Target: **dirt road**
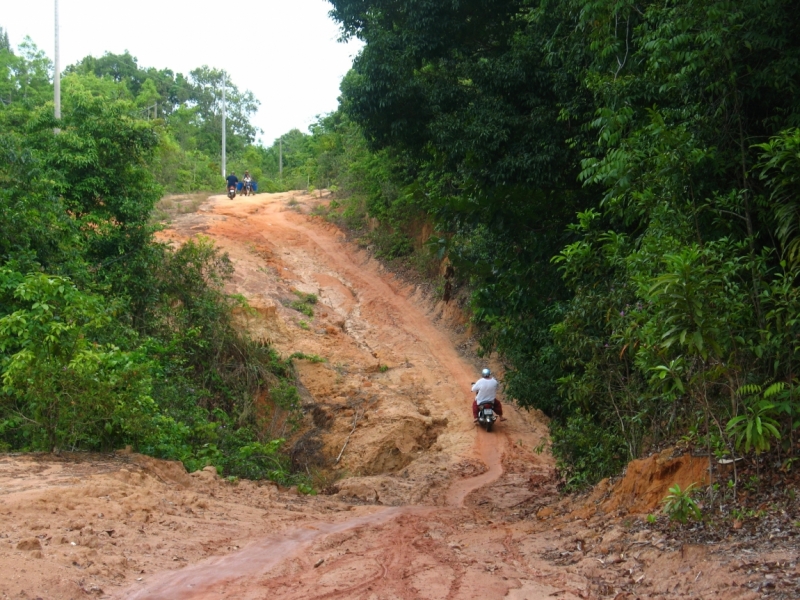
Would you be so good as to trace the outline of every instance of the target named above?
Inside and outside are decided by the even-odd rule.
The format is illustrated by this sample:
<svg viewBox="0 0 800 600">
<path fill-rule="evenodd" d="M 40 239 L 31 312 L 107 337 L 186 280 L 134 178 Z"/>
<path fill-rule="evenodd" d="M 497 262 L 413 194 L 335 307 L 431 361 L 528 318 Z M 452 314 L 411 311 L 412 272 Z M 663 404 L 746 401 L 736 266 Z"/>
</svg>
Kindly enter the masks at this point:
<svg viewBox="0 0 800 600">
<path fill-rule="evenodd" d="M 360 599 L 577 598 L 692 597 L 759 598 L 777 570 L 759 569 L 746 549 L 680 546 L 624 507 L 634 501 L 606 484 L 580 502 L 557 498 L 552 458 L 541 450 L 547 427 L 537 415 L 507 408 L 508 418 L 490 434 L 477 430 L 471 421 L 469 385 L 480 367 L 457 350 L 470 346 L 451 307 L 429 303 L 417 289 L 399 281 L 323 219 L 308 215 L 321 200 L 297 193 L 238 198 L 212 197 L 198 212 L 181 216 L 163 236 L 178 242 L 202 233 L 228 252 L 236 268 L 230 291 L 244 295 L 252 308 L 237 315 L 240 324 L 287 355 L 298 351 L 316 359 L 296 361 L 307 415 L 301 438 L 294 441 L 296 463 L 317 477 L 325 493 L 311 497 L 253 482 L 225 482 L 209 471 L 187 475 L 181 465 L 123 453 L 110 457 L 58 456 L 0 456 L 0 596 L 20 598 L 233 599 L 356 598 Z M 654 461 L 637 493 L 663 483 L 659 469 L 675 478 L 674 460 Z M 776 547 L 773 554 L 758 553 L 758 564 L 777 563 L 797 581 L 790 549 Z M 291 307 L 301 291 L 319 297 L 312 318 Z"/>
<path fill-rule="evenodd" d="M 363 551 L 321 557 L 325 562 L 310 571 L 311 580 L 293 582 L 294 576 L 267 577 L 271 590 L 285 586 L 280 597 L 308 597 L 311 588 L 321 597 L 333 592 L 341 597 L 421 598 L 468 597 L 503 597 L 509 587 L 482 564 L 475 574 L 455 562 L 452 549 L 437 558 L 437 552 L 416 547 L 428 538 L 429 523 L 443 518 L 449 524 L 471 492 L 497 481 L 503 473 L 502 456 L 510 444 L 530 450 L 541 442 L 544 427 L 510 410 L 509 419 L 490 435 L 472 424 L 470 385 L 480 369 L 459 355 L 452 332 L 433 324 L 430 309 L 413 289 L 404 287 L 364 252 L 345 242 L 336 227 L 305 215 L 316 199 L 293 194 L 236 199 L 213 198 L 209 213 L 180 221 L 171 234 L 177 241 L 201 229 L 232 257 L 237 271 L 230 291 L 244 295 L 258 311 L 255 316 L 243 316 L 245 326 L 261 335 L 286 354 L 299 351 L 326 359 L 324 363 L 300 363 L 300 375 L 317 411 L 329 415 L 319 435 L 330 463 L 347 441 L 337 472 L 352 475 L 336 482 L 339 497 L 399 506 L 426 504 L 443 508 L 382 510 L 341 523 L 266 542 L 267 547 L 280 549 L 265 556 L 263 544 L 251 548 L 261 585 L 254 584 L 252 566 L 245 554 L 220 561 L 210 574 L 205 564 L 183 572 L 180 579 L 169 576 L 130 597 L 218 597 L 222 589 L 228 598 L 263 596 L 264 574 L 274 562 L 280 572 L 305 556 L 318 540 L 357 529 Z M 316 294 L 320 300 L 312 320 L 287 307 L 296 291 Z M 548 474 L 548 460 L 531 454 L 527 460 Z M 473 580 L 466 595 L 458 593 L 466 577 Z M 511 492 L 513 503 L 520 502 L 519 492 Z"/>
</svg>

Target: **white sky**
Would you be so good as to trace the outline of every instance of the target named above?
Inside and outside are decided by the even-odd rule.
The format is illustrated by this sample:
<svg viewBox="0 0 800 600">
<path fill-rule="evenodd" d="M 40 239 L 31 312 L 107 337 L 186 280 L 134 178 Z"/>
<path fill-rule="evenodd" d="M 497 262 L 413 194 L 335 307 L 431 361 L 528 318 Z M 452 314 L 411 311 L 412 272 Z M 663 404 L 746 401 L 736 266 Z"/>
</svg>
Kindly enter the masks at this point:
<svg viewBox="0 0 800 600">
<path fill-rule="evenodd" d="M 225 69 L 239 89 L 250 89 L 262 104 L 252 123 L 263 131 L 261 138 L 266 145 L 295 126 L 305 132 L 316 116 L 336 110 L 340 83 L 360 48 L 359 42 L 338 43 L 338 26 L 327 16 L 331 5 L 323 0 L 85 0 L 59 0 L 62 67 L 76 62 L 87 55 L 102 56 L 105 52 L 122 53 L 127 50 L 137 58 L 141 67 L 169 68 L 185 74 L 202 65 Z M 7 31 L 14 49 L 27 34 L 52 60 L 54 51 L 54 0 L 0 0 L 0 26 Z"/>
</svg>

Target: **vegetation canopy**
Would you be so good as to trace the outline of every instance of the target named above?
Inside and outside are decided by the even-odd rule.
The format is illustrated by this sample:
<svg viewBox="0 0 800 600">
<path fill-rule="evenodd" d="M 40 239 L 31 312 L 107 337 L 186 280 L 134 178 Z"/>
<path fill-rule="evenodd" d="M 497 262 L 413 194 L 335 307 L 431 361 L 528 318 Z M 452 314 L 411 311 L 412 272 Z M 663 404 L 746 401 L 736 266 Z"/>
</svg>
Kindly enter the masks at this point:
<svg viewBox="0 0 800 600">
<path fill-rule="evenodd" d="M 480 332 L 482 352 L 495 353 L 505 362 L 504 390 L 522 406 L 540 408 L 551 417 L 552 447 L 568 486 L 579 487 L 618 472 L 627 461 L 682 437 L 720 459 L 771 452 L 790 465 L 796 451 L 798 346 L 798 159 L 800 9 L 790 0 L 623 2 L 604 0 L 494 0 L 490 2 L 375 0 L 330 0 L 332 17 L 340 23 L 343 38 L 357 37 L 366 44 L 343 82 L 339 111 L 320 119 L 309 137 L 317 170 L 316 185 L 336 184 L 337 198 L 325 212 L 356 231 L 385 259 L 410 261 L 437 276 L 429 261 L 447 258 L 447 277 L 438 288 L 446 300 L 455 295 L 464 302 Z M 424 223 L 436 233 L 422 247 L 416 238 Z"/>
<path fill-rule="evenodd" d="M 222 180 L 212 158 L 219 138 L 217 91 L 222 73 L 205 67 L 192 71 L 188 78 L 167 70 L 141 69 L 129 54 L 88 58 L 66 69 L 62 87 L 63 118 L 53 118 L 51 65 L 28 39 L 15 54 L 0 34 L 0 450 L 109 450 L 127 445 L 154 456 L 180 460 L 192 471 L 212 464 L 228 476 L 271 479 L 310 490 L 304 476 L 291 473 L 291 460 L 281 447 L 299 424 L 301 414 L 292 365 L 269 347 L 253 341 L 232 326 L 232 309 L 244 301 L 225 294 L 222 287 L 233 271 L 229 258 L 201 237 L 174 248 L 154 241 L 153 210 L 165 190 L 215 188 Z M 258 101 L 229 84 L 229 143 L 234 155 L 252 152 L 255 131 L 248 121 Z"/>
</svg>

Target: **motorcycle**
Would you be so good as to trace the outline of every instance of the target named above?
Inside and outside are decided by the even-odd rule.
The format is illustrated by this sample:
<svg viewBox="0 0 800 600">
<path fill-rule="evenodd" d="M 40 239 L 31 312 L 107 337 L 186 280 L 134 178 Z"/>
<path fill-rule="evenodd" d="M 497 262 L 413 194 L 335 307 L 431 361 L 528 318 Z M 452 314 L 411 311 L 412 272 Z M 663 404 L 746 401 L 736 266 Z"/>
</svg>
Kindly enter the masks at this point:
<svg viewBox="0 0 800 600">
<path fill-rule="evenodd" d="M 242 191 L 243 195 L 248 196 L 252 193 L 252 183 L 249 181 L 245 181 L 243 185 Z"/>
<path fill-rule="evenodd" d="M 228 194 L 229 199 L 233 200 L 236 194 L 236 186 L 234 185 L 228 187 L 228 191 L 227 196 Z"/>
<path fill-rule="evenodd" d="M 491 432 L 493 426 L 497 418 L 497 416 L 494 410 L 494 402 L 484 402 L 478 406 L 478 424 L 486 429 L 486 433 Z"/>
</svg>

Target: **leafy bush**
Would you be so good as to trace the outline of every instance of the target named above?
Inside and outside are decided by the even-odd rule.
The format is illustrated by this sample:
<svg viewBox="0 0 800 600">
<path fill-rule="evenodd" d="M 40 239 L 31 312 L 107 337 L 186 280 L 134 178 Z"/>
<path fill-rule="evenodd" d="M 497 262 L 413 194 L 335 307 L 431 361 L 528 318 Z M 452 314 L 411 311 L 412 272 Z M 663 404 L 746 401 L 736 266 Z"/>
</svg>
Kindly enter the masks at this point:
<svg viewBox="0 0 800 600">
<path fill-rule="evenodd" d="M 782 382 L 770 386 L 762 392 L 761 386 L 753 385 L 747 385 L 738 390 L 740 394 L 745 395 L 745 414 L 734 417 L 727 422 L 726 430 L 735 438 L 735 446 L 738 450 L 744 445 L 744 452 L 749 453 L 751 448 L 758 454 L 770 450 L 772 439 L 779 440 L 781 436 L 779 431 L 780 425 L 774 417 L 777 407 L 768 399 L 782 391 L 785 386 Z"/>
<path fill-rule="evenodd" d="M 410 238 L 401 231 L 382 227 L 369 234 L 369 239 L 376 247 L 375 254 L 378 258 L 393 259 L 409 255 L 413 252 L 413 247 Z"/>
<path fill-rule="evenodd" d="M 151 396 L 150 362 L 142 352 L 126 352 L 103 340 L 115 337 L 113 321 L 117 311 L 103 297 L 79 291 L 67 278 L 35 274 L 25 276 L 0 267 L 0 299 L 8 312 L 0 320 L 0 370 L 2 374 L 2 430 L 7 446 L 48 451 L 56 447 L 71 448 L 109 449 L 127 440 L 137 440 L 147 435 L 157 408 Z"/>
<path fill-rule="evenodd" d="M 681 490 L 680 486 L 676 484 L 669 488 L 669 494 L 661 501 L 664 505 L 664 512 L 669 516 L 671 520 L 685 524 L 690 517 L 698 520 L 703 516 L 699 507 L 692 497 L 696 483 L 691 483 L 685 490 Z"/>
<path fill-rule="evenodd" d="M 617 473 L 627 461 L 627 453 L 624 440 L 614 430 L 597 424 L 590 418 L 579 412 L 570 416 L 563 424 L 556 422 L 551 424 L 552 451 L 557 460 L 558 466 L 565 478 L 567 489 L 574 490 Z"/>
</svg>

